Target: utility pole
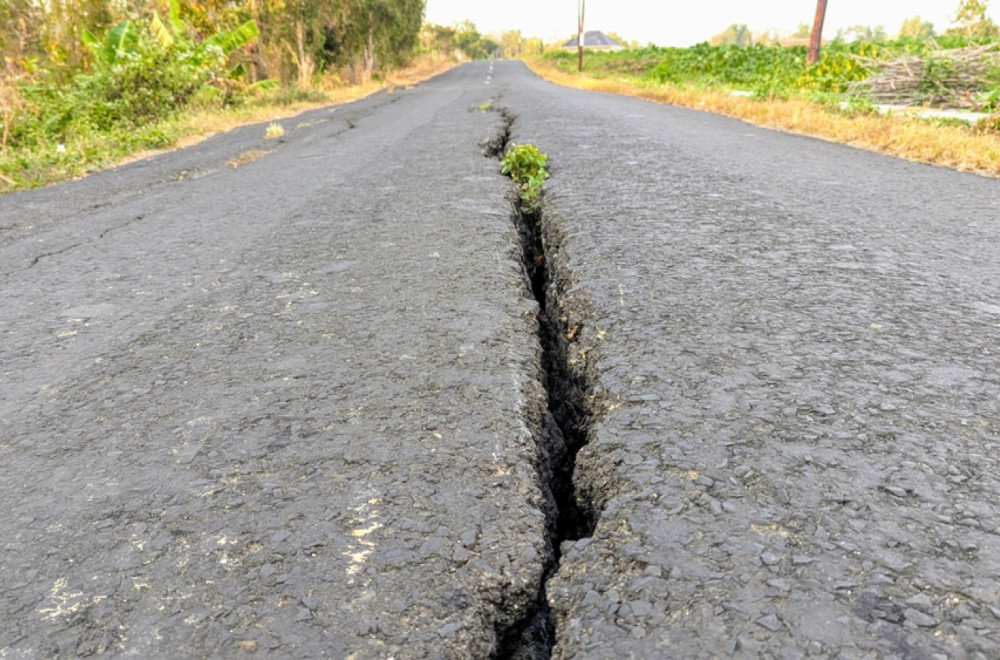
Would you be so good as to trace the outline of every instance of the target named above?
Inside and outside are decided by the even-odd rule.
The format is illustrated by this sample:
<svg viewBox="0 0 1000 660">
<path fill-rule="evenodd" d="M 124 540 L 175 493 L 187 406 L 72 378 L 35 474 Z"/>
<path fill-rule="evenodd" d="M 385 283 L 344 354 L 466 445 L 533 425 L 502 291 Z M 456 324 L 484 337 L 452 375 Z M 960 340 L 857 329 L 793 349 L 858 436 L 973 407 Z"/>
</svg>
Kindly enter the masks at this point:
<svg viewBox="0 0 1000 660">
<path fill-rule="evenodd" d="M 807 55 L 807 65 L 811 65 L 818 62 L 820 52 L 822 37 L 822 33 L 827 5 L 827 0 L 817 0 L 817 7 L 810 38 L 810 43 Z"/>
<path fill-rule="evenodd" d="M 585 0 L 579 0 L 578 9 L 578 71 L 582 73 L 583 65 L 584 37 L 584 20 Z"/>
</svg>

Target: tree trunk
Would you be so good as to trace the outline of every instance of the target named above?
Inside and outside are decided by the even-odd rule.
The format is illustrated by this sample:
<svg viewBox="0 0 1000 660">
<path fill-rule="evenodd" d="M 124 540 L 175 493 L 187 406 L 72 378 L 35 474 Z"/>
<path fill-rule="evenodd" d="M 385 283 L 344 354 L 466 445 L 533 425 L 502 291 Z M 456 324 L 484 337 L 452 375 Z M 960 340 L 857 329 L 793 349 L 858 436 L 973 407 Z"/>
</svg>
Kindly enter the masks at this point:
<svg viewBox="0 0 1000 660">
<path fill-rule="evenodd" d="M 371 80 L 375 65 L 376 58 L 374 40 L 374 16 L 372 11 L 369 17 L 369 25 L 367 35 L 367 42 L 363 50 L 364 66 L 364 78 L 366 83 Z"/>
<path fill-rule="evenodd" d="M 585 0 L 579 0 L 578 25 L 578 71 L 582 73 L 583 67 L 584 37 L 584 22 Z"/>
<path fill-rule="evenodd" d="M 258 43 L 254 43 L 250 48 L 250 58 L 251 68 L 250 72 L 251 78 L 251 82 L 255 83 L 268 78 L 268 70 L 262 54 L 261 49 Z"/>
<path fill-rule="evenodd" d="M 810 38 L 810 43 L 807 55 L 807 65 L 811 65 L 817 63 L 819 59 L 822 37 L 822 33 L 827 5 L 827 0 L 817 0 L 817 5 L 815 17 Z"/>
<path fill-rule="evenodd" d="M 306 53 L 305 48 L 304 22 L 300 19 L 296 21 L 296 33 L 298 69 L 298 83 L 300 88 L 305 89 L 311 88 L 314 69 L 313 63 L 311 57 Z"/>
<path fill-rule="evenodd" d="M 250 48 L 250 59 L 251 65 L 250 70 L 251 82 L 255 83 L 268 78 L 268 68 L 262 51 L 261 44 L 263 36 L 252 44 Z M 251 16 L 254 21 L 261 27 L 262 32 L 267 29 L 262 18 L 259 4 L 259 0 L 251 0 L 250 4 Z"/>
</svg>

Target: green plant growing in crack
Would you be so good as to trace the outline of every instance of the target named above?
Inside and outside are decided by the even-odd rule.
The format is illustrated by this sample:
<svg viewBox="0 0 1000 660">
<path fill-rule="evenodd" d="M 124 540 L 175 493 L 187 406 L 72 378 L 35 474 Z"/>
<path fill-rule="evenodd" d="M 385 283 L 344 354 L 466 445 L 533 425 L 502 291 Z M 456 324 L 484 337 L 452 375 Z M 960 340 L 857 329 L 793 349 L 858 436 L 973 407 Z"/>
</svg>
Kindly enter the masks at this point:
<svg viewBox="0 0 1000 660">
<path fill-rule="evenodd" d="M 548 156 L 540 151 L 535 145 L 527 144 L 520 145 L 512 144 L 501 161 L 502 173 L 509 176 L 517 183 L 522 204 L 522 210 L 528 213 L 536 213 L 539 207 L 542 188 L 546 180 L 550 175 L 547 169 Z"/>
</svg>

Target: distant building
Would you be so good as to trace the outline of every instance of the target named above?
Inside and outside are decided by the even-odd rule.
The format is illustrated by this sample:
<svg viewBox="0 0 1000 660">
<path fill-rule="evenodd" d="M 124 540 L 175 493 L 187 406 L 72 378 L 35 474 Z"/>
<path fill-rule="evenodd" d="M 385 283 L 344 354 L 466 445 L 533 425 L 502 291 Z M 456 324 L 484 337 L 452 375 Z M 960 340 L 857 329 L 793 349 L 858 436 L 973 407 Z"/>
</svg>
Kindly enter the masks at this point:
<svg viewBox="0 0 1000 660">
<path fill-rule="evenodd" d="M 618 51 L 625 50 L 625 47 L 601 31 L 588 31 L 584 33 L 584 49 L 589 50 Z M 572 50 L 578 50 L 578 40 L 575 36 L 564 44 L 561 48 Z"/>
</svg>

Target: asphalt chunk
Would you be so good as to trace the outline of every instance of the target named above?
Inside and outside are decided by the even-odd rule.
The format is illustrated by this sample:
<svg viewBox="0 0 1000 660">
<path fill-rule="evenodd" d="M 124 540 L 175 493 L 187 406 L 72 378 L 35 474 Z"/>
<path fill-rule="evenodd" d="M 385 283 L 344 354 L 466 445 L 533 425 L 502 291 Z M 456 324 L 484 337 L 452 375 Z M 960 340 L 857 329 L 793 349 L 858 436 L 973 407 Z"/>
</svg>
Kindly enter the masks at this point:
<svg viewBox="0 0 1000 660">
<path fill-rule="evenodd" d="M 549 267 L 567 281 L 561 305 L 569 327 L 579 326 L 571 359 L 591 375 L 594 418 L 590 441 L 578 455 L 573 482 L 596 508 L 597 525 L 587 546 L 567 550 L 546 589 L 556 626 L 555 658 L 659 657 L 665 648 L 678 657 L 839 655 L 985 657 L 1000 655 L 1000 640 L 990 611 L 1000 596 L 995 566 L 1000 562 L 1000 382 L 996 365 L 1000 333 L 992 307 L 1000 291 L 997 182 L 762 129 L 726 118 L 634 99 L 568 90 L 520 74 L 518 63 L 497 68 L 497 85 L 511 85 L 503 101 L 517 116 L 510 140 L 535 143 L 554 163 L 541 209 L 556 249 L 548 253 Z M 652 592 L 637 590 L 649 570 L 663 577 Z M 649 611 L 627 605 L 636 600 L 653 604 Z"/>
<path fill-rule="evenodd" d="M 286 655 L 300 657 L 488 657 L 537 596 L 550 550 L 536 439 L 544 414 L 535 302 L 525 295 L 506 179 L 478 146 L 503 123 L 498 115 L 466 111 L 497 92 L 485 86 L 486 64 L 464 67 L 418 88 L 372 98 L 335 111 L 351 118 L 352 131 L 330 121 L 288 132 L 284 146 L 266 158 L 200 178 L 177 180 L 160 174 L 206 168 L 255 147 L 241 132 L 202 148 L 203 163 L 183 151 L 60 189 L 0 198 L 3 218 L 33 204 L 40 224 L 8 239 L 1 261 L 14 269 L 3 278 L 0 371 L 0 530 L 3 536 L 0 654 Z M 88 210 L 80 200 L 104 195 L 117 203 Z M 116 193 L 117 175 L 144 194 Z"/>
</svg>

